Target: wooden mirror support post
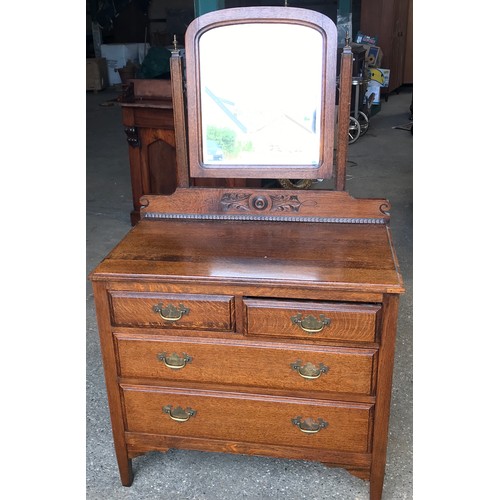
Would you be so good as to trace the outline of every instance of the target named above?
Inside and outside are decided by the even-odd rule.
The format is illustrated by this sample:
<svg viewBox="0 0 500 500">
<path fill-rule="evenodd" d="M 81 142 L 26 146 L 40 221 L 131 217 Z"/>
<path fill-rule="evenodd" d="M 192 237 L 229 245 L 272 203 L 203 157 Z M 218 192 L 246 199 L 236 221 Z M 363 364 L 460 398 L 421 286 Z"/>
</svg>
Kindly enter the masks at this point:
<svg viewBox="0 0 500 500">
<path fill-rule="evenodd" d="M 172 88 L 172 95 L 174 115 L 174 119 L 176 134 L 177 167 L 176 176 L 177 174 L 178 187 L 189 187 L 190 183 L 188 170 L 187 166 L 188 162 L 187 139 L 186 134 L 186 114 L 184 86 L 183 65 L 182 59 L 178 50 L 173 50 L 170 61 Z"/>
<path fill-rule="evenodd" d="M 182 77 L 183 61 L 176 52 L 171 59 L 177 166 L 177 188 L 172 195 L 146 195 L 141 198 L 141 220 L 91 273 L 118 468 L 123 486 L 132 485 L 132 459 L 147 452 L 177 448 L 317 461 L 344 469 L 370 482 L 370 500 L 381 500 L 384 477 L 399 296 L 404 290 L 389 227 L 389 202 L 384 199 L 353 199 L 345 190 L 351 72 L 349 46 L 343 53 L 337 125 L 334 118 L 336 82 L 336 28 L 331 20 L 316 12 L 288 7 L 253 7 L 212 12 L 195 20 L 186 33 L 186 88 Z M 265 25 L 264 32 L 280 31 L 283 26 L 297 26 L 317 44 L 320 75 L 315 75 L 321 99 L 314 111 L 297 102 L 297 110 L 289 107 L 282 115 L 275 107 L 273 117 L 248 113 L 243 94 L 232 100 L 222 89 L 203 96 L 204 65 L 198 43 L 205 33 L 224 34 L 230 26 L 231 43 L 237 45 L 239 28 L 246 30 L 251 24 Z M 266 178 L 313 178 L 319 172 L 333 180 L 334 190 L 297 190 L 195 186 L 199 172 L 213 179 L 225 172 L 233 179 L 266 174 Z M 242 145 L 237 156 L 209 151 L 215 139 L 208 135 L 202 109 L 225 112 L 217 123 Z M 273 123 L 303 138 L 289 164 L 282 163 L 290 143 L 288 136 L 277 134 Z M 266 81 L 270 64 L 250 68 Z M 219 65 L 222 78 L 231 77 L 232 63 Z M 333 144 L 336 125 L 338 132 L 335 159 Z M 269 147 L 279 143 L 279 152 Z"/>
<path fill-rule="evenodd" d="M 338 121 L 338 140 L 336 164 L 336 189 L 343 192 L 345 189 L 348 143 L 349 124 L 351 107 L 352 71 L 352 52 L 350 46 L 346 43 L 342 53 L 341 60 L 340 77 Z"/>
</svg>

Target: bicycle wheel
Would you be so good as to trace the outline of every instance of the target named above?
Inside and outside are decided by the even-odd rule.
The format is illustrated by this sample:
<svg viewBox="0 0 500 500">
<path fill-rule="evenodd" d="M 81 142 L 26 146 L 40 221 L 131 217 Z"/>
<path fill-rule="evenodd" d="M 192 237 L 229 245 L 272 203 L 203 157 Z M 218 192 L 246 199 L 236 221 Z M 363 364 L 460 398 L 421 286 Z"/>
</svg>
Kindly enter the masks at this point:
<svg viewBox="0 0 500 500">
<path fill-rule="evenodd" d="M 364 112 L 360 111 L 358 111 L 358 115 L 357 119 L 359 123 L 361 128 L 360 135 L 363 136 L 367 131 L 369 127 L 369 121 L 368 117 Z"/>
<path fill-rule="evenodd" d="M 361 129 L 360 123 L 353 117 L 350 117 L 349 128 L 348 135 L 349 133 L 349 138 L 348 143 L 351 144 L 353 143 L 360 137 Z"/>
</svg>

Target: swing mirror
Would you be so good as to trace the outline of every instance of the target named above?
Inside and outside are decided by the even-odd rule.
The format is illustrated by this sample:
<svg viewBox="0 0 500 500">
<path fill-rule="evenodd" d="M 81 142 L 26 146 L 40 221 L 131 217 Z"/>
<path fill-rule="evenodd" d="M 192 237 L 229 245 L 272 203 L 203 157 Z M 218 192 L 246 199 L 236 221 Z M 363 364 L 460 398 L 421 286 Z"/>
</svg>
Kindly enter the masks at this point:
<svg viewBox="0 0 500 500">
<path fill-rule="evenodd" d="M 335 97 L 336 29 L 331 19 L 317 12 L 293 8 L 256 7 L 243 9 L 229 9 L 213 12 L 196 19 L 186 32 L 186 68 L 190 175 L 194 177 L 277 178 L 327 178 L 332 177 Z"/>
</svg>

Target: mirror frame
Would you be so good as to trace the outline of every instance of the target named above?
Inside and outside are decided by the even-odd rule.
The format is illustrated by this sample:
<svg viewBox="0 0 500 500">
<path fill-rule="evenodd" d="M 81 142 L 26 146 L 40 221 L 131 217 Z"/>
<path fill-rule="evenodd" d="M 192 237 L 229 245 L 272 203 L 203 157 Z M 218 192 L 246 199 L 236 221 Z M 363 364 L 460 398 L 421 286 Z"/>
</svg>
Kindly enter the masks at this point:
<svg viewBox="0 0 500 500">
<path fill-rule="evenodd" d="M 333 177 L 334 140 L 335 134 L 336 69 L 337 57 L 337 29 L 332 20 L 319 12 L 293 7 L 249 7 L 226 9 L 210 12 L 195 19 L 188 27 L 185 37 L 186 81 L 189 165 L 190 176 L 194 178 L 244 178 L 277 179 L 282 178 L 305 179 L 329 179 Z M 256 165 L 220 164 L 204 164 L 202 146 L 201 94 L 200 79 L 199 46 L 200 37 L 209 30 L 224 26 L 251 23 L 285 23 L 305 26 L 316 30 L 321 34 L 323 41 L 323 62 L 319 165 L 292 165 L 260 164 Z"/>
</svg>

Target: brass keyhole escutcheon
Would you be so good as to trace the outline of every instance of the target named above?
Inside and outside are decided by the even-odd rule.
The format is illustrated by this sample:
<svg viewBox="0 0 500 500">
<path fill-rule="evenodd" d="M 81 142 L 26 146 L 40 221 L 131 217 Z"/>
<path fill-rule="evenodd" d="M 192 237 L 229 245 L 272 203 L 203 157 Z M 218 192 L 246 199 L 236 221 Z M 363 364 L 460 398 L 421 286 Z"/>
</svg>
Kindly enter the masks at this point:
<svg viewBox="0 0 500 500">
<path fill-rule="evenodd" d="M 327 318 L 322 314 L 319 315 L 319 319 L 315 318 L 313 315 L 309 315 L 303 318 L 301 312 L 295 316 L 292 316 L 291 319 L 292 323 L 300 326 L 302 330 L 309 334 L 313 334 L 321 332 L 326 326 L 330 325 L 331 321 L 329 318 Z"/>
<path fill-rule="evenodd" d="M 153 311 L 159 314 L 162 319 L 166 321 L 173 322 L 180 320 L 183 316 L 189 314 L 189 309 L 184 306 L 183 304 L 179 304 L 177 307 L 172 304 L 165 306 L 161 303 L 153 306 Z"/>
</svg>

